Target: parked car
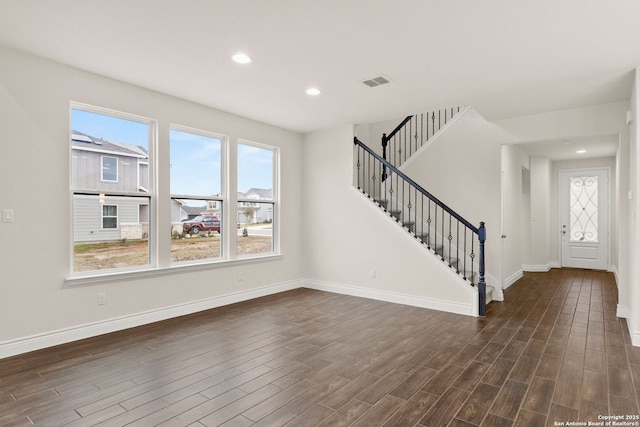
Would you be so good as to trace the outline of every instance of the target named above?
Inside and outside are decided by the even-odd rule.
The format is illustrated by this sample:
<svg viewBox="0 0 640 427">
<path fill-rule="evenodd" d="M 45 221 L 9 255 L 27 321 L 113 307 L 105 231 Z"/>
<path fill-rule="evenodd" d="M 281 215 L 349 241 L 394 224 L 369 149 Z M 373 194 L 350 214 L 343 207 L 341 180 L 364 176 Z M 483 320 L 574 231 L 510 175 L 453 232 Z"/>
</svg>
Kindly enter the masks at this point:
<svg viewBox="0 0 640 427">
<path fill-rule="evenodd" d="M 200 215 L 193 218 L 194 219 L 183 220 L 183 230 L 188 233 L 193 234 L 197 234 L 201 231 L 215 231 L 220 233 L 220 218 L 213 216 L 204 216 Z"/>
</svg>

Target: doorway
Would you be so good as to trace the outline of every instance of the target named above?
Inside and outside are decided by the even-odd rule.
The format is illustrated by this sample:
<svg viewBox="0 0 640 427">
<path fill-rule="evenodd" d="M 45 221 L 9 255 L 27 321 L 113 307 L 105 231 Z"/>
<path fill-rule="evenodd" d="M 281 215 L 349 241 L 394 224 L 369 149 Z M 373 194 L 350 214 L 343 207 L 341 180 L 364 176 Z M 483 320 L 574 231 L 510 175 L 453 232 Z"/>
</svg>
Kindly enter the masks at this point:
<svg viewBox="0 0 640 427">
<path fill-rule="evenodd" d="M 594 169 L 560 170 L 559 187 L 561 266 L 566 267 L 606 270 L 609 266 L 610 192 L 610 171 L 607 167 Z"/>
</svg>

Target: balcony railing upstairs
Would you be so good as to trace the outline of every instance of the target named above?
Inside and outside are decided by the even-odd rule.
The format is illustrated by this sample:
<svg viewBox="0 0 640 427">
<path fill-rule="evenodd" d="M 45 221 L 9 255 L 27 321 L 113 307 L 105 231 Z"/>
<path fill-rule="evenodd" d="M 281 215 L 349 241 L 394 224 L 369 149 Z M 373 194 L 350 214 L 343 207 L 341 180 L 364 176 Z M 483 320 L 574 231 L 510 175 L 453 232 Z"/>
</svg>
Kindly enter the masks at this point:
<svg viewBox="0 0 640 427">
<path fill-rule="evenodd" d="M 378 154 L 354 137 L 356 165 L 356 187 L 366 195 L 444 262 L 472 285 L 477 287 L 479 298 L 479 314 L 484 317 L 486 310 L 485 254 L 486 229 L 483 221 L 476 227 L 419 185 Z"/>
<path fill-rule="evenodd" d="M 407 116 L 390 134 L 383 134 L 382 139 L 383 158 L 396 167 L 399 167 L 407 160 L 455 116 L 461 109 L 461 107 L 454 107 L 445 109 Z"/>
</svg>

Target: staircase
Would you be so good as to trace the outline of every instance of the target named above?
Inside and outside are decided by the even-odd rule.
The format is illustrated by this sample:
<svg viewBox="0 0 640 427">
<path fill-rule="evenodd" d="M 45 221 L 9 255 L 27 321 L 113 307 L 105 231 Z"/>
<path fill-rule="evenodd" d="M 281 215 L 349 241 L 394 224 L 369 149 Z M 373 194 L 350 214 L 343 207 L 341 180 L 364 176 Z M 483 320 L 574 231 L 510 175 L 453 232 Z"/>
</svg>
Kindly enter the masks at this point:
<svg viewBox="0 0 640 427">
<path fill-rule="evenodd" d="M 479 227 L 474 226 L 403 173 L 398 168 L 416 152 L 461 110 L 460 108 L 406 117 L 388 136 L 384 134 L 382 138 L 383 156 L 378 154 L 354 137 L 356 165 L 356 187 L 408 233 L 420 242 L 432 255 L 437 257 L 469 284 L 477 289 L 479 305 L 478 310 L 481 317 L 486 313 L 486 304 L 492 300 L 494 288 L 485 284 L 484 255 L 484 246 L 486 238 L 486 230 L 482 222 Z M 386 154 L 389 147 L 391 155 Z"/>
</svg>

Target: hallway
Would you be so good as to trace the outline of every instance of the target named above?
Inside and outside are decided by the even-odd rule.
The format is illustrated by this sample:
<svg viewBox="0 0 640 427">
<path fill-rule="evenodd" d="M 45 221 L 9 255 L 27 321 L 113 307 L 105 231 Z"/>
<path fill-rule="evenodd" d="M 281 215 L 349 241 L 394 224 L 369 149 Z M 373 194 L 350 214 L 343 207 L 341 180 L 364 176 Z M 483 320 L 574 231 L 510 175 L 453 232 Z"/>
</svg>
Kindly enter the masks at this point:
<svg viewBox="0 0 640 427">
<path fill-rule="evenodd" d="M 299 289 L 120 332 L 0 360 L 0 424 L 4 426 L 87 426 L 91 425 L 242 426 L 376 426 L 554 426 L 554 422 L 599 421 L 599 415 L 637 415 L 640 378 L 640 348 L 631 347 L 625 320 L 616 318 L 616 290 L 612 273 L 557 268 L 547 273 L 528 273 L 505 292 L 505 302 L 492 302 L 484 319 L 305 289 Z"/>
</svg>

